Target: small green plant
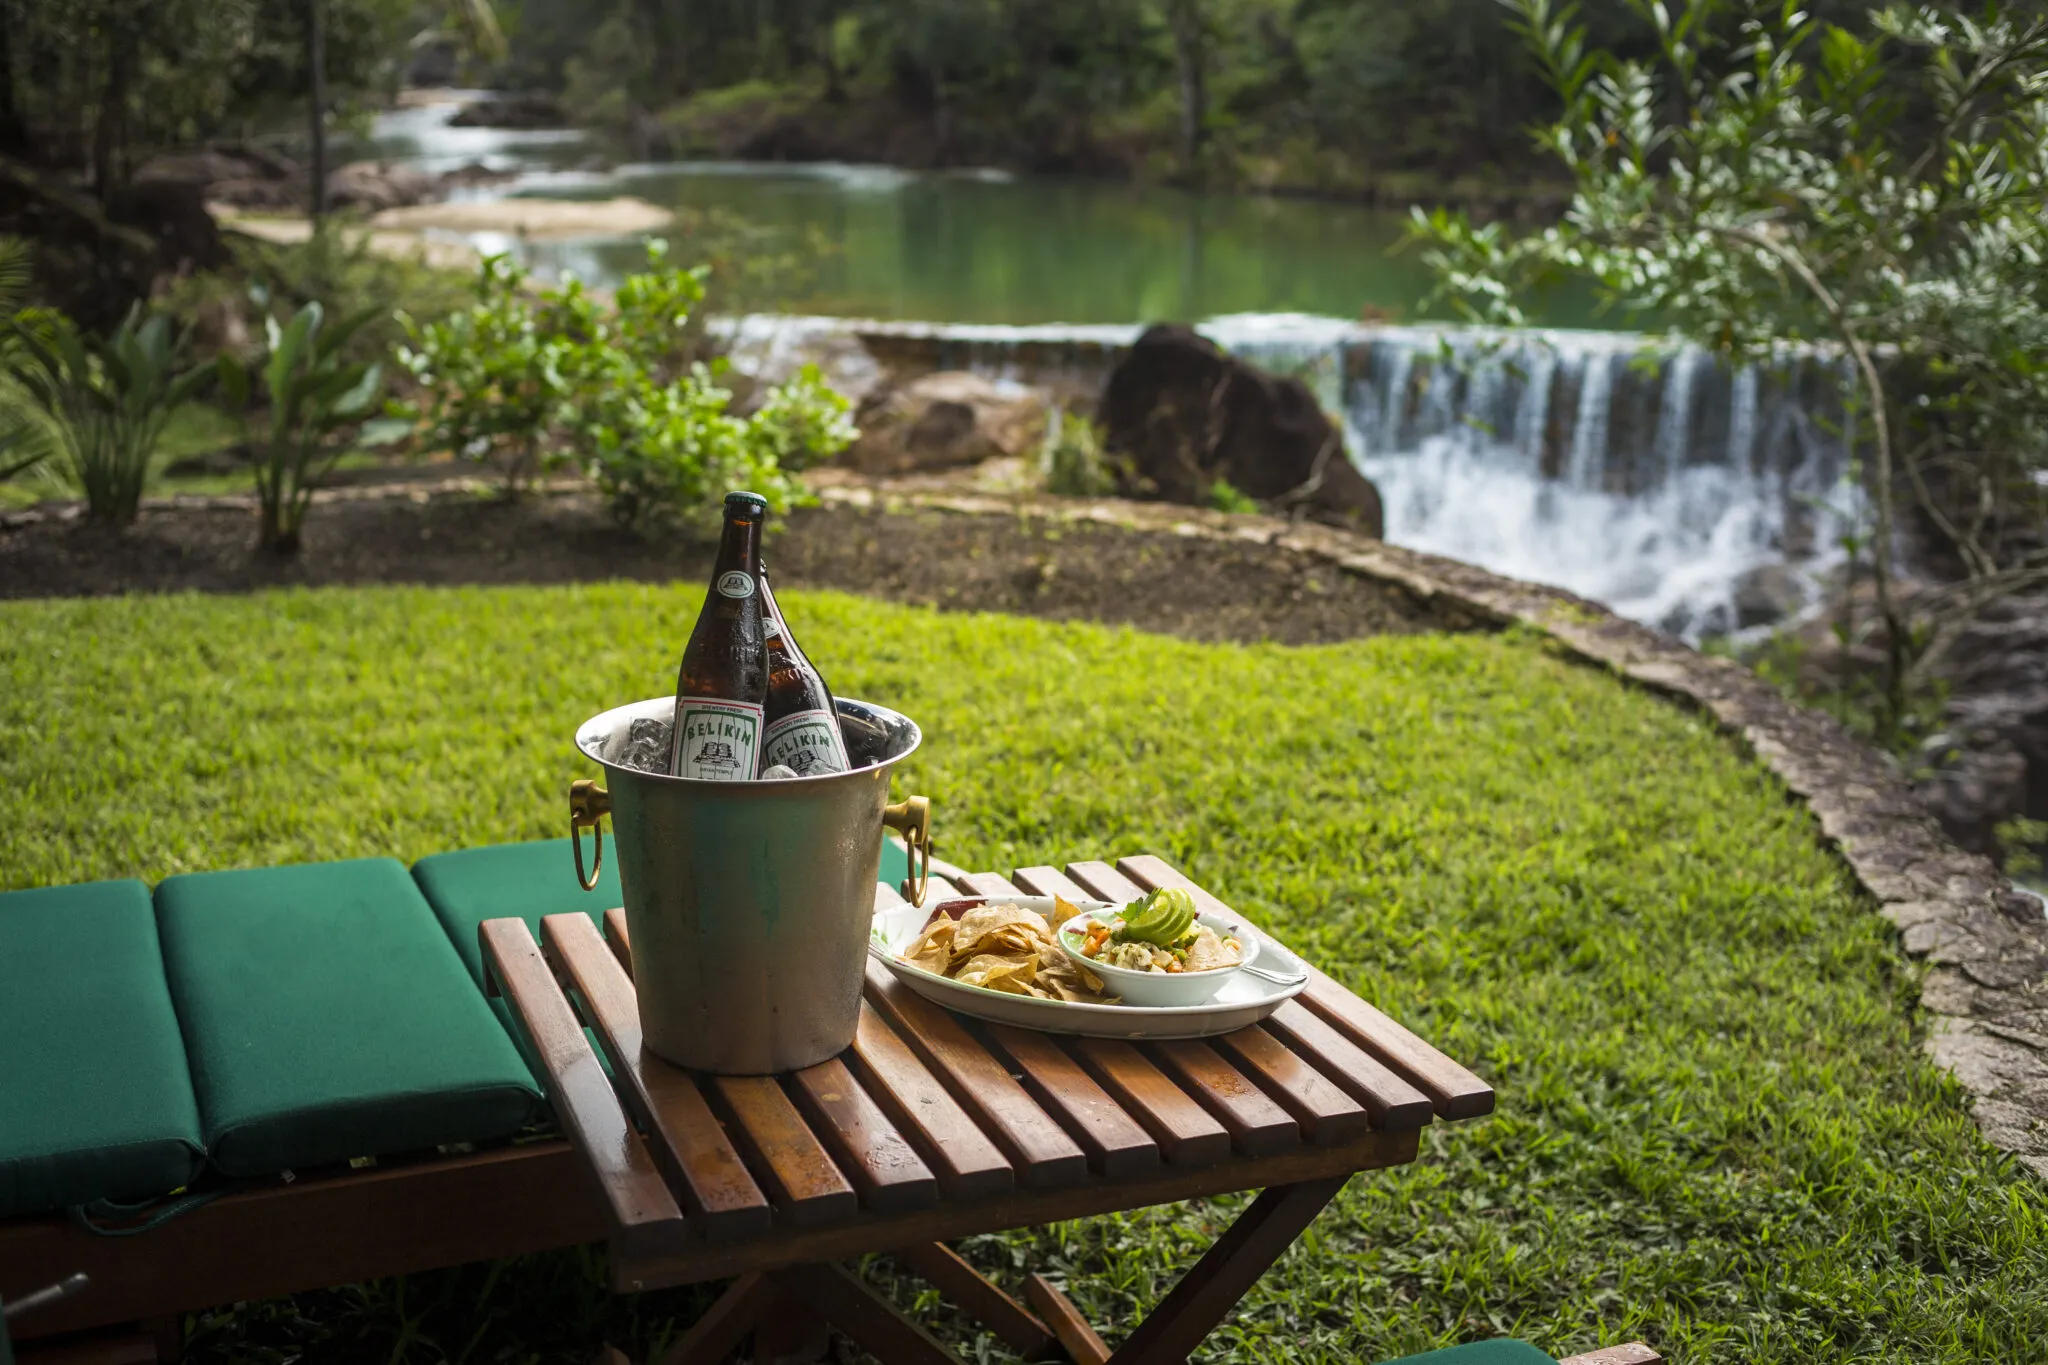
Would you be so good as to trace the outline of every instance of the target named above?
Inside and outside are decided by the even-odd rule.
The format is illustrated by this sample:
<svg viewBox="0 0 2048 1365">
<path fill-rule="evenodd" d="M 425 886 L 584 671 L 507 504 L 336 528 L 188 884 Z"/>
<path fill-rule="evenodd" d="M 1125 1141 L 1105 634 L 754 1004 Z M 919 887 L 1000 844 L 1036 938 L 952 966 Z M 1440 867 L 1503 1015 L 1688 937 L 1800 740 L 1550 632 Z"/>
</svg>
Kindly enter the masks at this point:
<svg viewBox="0 0 2048 1365">
<path fill-rule="evenodd" d="M 660 383 L 643 373 L 597 397 L 580 429 L 585 470 L 608 497 L 620 522 L 644 530 L 666 520 L 697 518 L 710 512 L 727 489 L 742 486 L 761 493 L 777 511 L 784 510 L 801 495 L 795 472 L 846 447 L 855 436 L 844 398 L 826 385 L 814 366 L 769 393 L 757 412 L 744 418 L 730 412 L 731 392 L 718 383 L 718 366 L 698 364 L 672 382 Z"/>
<path fill-rule="evenodd" d="M 1255 513 L 1261 510 L 1258 502 L 1238 489 L 1226 479 L 1219 477 L 1209 485 L 1207 500 L 1209 506 L 1214 510 L 1227 513 Z"/>
<path fill-rule="evenodd" d="M 460 458 L 496 468 L 508 492 L 518 492 L 561 460 L 556 436 L 571 418 L 578 398 L 603 380 L 584 371 L 590 366 L 612 375 L 624 358 L 592 344 L 606 339 L 598 305 L 574 279 L 557 288 L 534 292 L 527 272 L 504 255 L 483 260 L 474 283 L 474 304 L 436 321 L 421 323 L 406 314 L 399 316 L 411 344 L 398 346 L 396 356 L 421 387 L 417 400 L 394 409 L 397 414 L 426 423 L 421 438 L 429 449 L 447 449 Z"/>
<path fill-rule="evenodd" d="M 2002 863 L 2007 873 L 2015 878 L 2037 876 L 2044 871 L 2044 852 L 2048 852 L 2048 822 L 2021 816 L 2003 822 L 1994 827 L 1994 835 L 2002 855 Z"/>
<path fill-rule="evenodd" d="M 0 462 L 28 467 L 44 458 L 37 445 L 46 441 L 62 476 L 84 497 L 90 517 L 118 524 L 133 523 L 152 473 L 157 445 L 167 418 L 213 376 L 211 366 L 177 370 L 186 337 L 172 332 L 170 318 L 161 314 L 144 315 L 138 306 L 104 339 L 83 334 L 64 316 L 49 312 L 20 312 L 4 323 L 10 340 L 7 430 L 9 455 L 0 455 Z"/>
<path fill-rule="evenodd" d="M 328 327 L 320 303 L 308 301 L 282 326 L 275 317 L 265 316 L 265 348 L 257 372 L 269 405 L 254 472 L 258 492 L 261 548 L 276 554 L 296 554 L 314 488 L 346 446 L 333 439 L 337 432 L 361 422 L 375 412 L 382 381 L 382 363 L 347 360 L 345 352 L 351 338 L 379 314 L 367 309 Z M 225 391 L 238 408 L 247 404 L 251 387 L 251 369 L 235 356 L 223 353 L 218 363 Z"/>
<path fill-rule="evenodd" d="M 1067 412 L 1055 405 L 1040 454 L 1040 465 L 1047 492 L 1063 495 L 1093 497 L 1112 495 L 1118 486 L 1115 470 L 1103 447 L 1102 428 L 1082 413 Z"/>
</svg>

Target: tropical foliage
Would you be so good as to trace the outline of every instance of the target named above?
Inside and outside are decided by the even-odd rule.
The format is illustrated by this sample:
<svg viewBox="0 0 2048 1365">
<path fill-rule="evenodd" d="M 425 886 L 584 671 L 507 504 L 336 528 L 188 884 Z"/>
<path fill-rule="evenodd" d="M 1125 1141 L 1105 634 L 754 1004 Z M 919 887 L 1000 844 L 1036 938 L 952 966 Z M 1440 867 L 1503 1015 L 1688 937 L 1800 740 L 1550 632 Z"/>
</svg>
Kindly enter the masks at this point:
<svg viewBox="0 0 2048 1365">
<path fill-rule="evenodd" d="M 261 547 L 275 554 L 291 554 L 299 550 L 303 523 L 319 480 L 345 448 L 333 437 L 375 413 L 382 380 L 382 362 L 349 361 L 345 354 L 350 339 L 377 315 L 362 311 L 329 326 L 320 303 L 307 302 L 283 323 L 265 314 L 265 346 L 254 371 L 267 403 L 254 473 L 258 496 Z M 218 359 L 223 387 L 235 407 L 245 407 L 251 394 L 251 367 L 226 352 Z"/>
<path fill-rule="evenodd" d="M 712 509 L 725 489 L 741 485 L 757 489 L 779 510 L 796 494 L 790 474 L 845 447 L 853 437 L 844 402 L 808 367 L 791 382 L 764 392 L 750 417 L 733 412 L 733 393 L 719 382 L 724 362 L 704 358 L 690 322 L 704 295 L 707 271 L 670 266 L 665 242 L 649 246 L 648 269 L 625 277 L 608 306 L 595 299 L 575 280 L 540 287 L 506 257 L 492 257 L 478 269 L 475 304 L 435 323 L 409 325 L 410 343 L 397 352 L 421 391 L 397 412 L 422 423 L 420 444 L 495 468 L 513 492 L 550 470 L 574 463 L 594 480 L 625 524 L 640 526 L 669 517 L 689 519 Z"/>
<path fill-rule="evenodd" d="M 1860 399 L 1852 416 L 1867 463 L 1868 534 L 1860 541 L 1878 608 L 1870 642 L 1885 653 L 1880 730 L 1895 731 L 1909 716 L 1908 693 L 1974 611 L 1996 596 L 2048 581 L 2048 111 L 2048 17 L 1992 2 L 1971 17 L 1925 4 L 1878 10 L 1854 28 L 1828 23 L 1788 2 L 1762 11 L 1723 0 L 1628 0 L 1656 47 L 1640 60 L 1597 47 L 1573 4 L 1513 0 L 1520 29 L 1564 107 L 1538 134 L 1538 145 L 1572 172 L 1576 192 L 1561 223 L 1524 235 L 1453 212 L 1417 213 L 1415 228 L 1451 296 L 1484 321 L 1523 324 L 1520 298 L 1559 273 L 1589 275 L 1622 308 L 1655 315 L 1735 360 L 1766 359 L 1787 343 L 1830 347 L 1853 362 Z M 1931 559 L 1959 570 L 1954 586 L 1921 604 L 1933 624 L 1909 622 L 1896 587 L 1895 560 L 1903 543 L 1930 544 Z"/>
<path fill-rule="evenodd" d="M 163 314 L 144 314 L 138 306 L 105 338 L 86 334 L 61 315 L 28 311 L 8 319 L 4 327 L 11 342 L 8 381 L 0 396 L 11 408 L 3 418 L 14 459 L 0 461 L 8 465 L 32 463 L 44 454 L 35 447 L 45 443 L 62 477 L 84 498 L 89 516 L 123 525 L 135 520 L 143 492 L 153 473 L 158 441 L 169 416 L 213 376 L 203 364 L 180 370 L 186 340 Z"/>
</svg>

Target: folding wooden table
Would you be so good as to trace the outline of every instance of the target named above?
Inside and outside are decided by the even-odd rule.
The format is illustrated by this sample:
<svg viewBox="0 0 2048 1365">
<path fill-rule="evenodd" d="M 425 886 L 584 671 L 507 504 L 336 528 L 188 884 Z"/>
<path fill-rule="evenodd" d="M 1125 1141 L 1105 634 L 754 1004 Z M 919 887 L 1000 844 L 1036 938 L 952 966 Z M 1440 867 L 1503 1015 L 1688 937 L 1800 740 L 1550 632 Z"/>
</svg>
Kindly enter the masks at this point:
<svg viewBox="0 0 2048 1365">
<path fill-rule="evenodd" d="M 1309 987 L 1261 1024 L 1209 1040 L 1143 1043 L 1065 1037 L 965 1020 L 927 1002 L 871 961 L 856 1040 L 840 1057 L 785 1076 L 719 1077 L 689 1074 L 642 1049 L 623 913 L 613 910 L 602 936 L 582 913 L 545 918 L 539 945 L 520 919 L 489 920 L 479 929 L 493 987 L 509 1000 L 540 1055 L 559 1122 L 601 1190 L 609 1222 L 612 1284 L 623 1293 L 732 1277 L 732 1287 L 664 1357 L 668 1365 L 714 1365 L 751 1333 L 783 1343 L 820 1317 L 888 1364 L 958 1365 L 960 1357 L 836 1262 L 865 1252 L 890 1252 L 1021 1354 L 1067 1353 L 1082 1365 L 1183 1362 L 1354 1173 L 1413 1161 L 1423 1125 L 1490 1113 L 1494 1092 L 1467 1070 L 1312 967 Z M 1025 1284 L 1028 1308 L 979 1274 L 944 1243 L 971 1235 L 1250 1189 L 1264 1191 L 1113 1353 L 1057 1287 L 1035 1274 Z M 1030 892 L 1123 901 L 1159 885 L 1185 886 L 1210 911 L 1223 905 L 1156 856 L 1046 867 L 933 881 L 937 895 Z M 587 1023 L 612 1063 L 609 1077 L 583 1031 Z M 878 886 L 878 905 L 897 902 L 895 891 Z"/>
</svg>

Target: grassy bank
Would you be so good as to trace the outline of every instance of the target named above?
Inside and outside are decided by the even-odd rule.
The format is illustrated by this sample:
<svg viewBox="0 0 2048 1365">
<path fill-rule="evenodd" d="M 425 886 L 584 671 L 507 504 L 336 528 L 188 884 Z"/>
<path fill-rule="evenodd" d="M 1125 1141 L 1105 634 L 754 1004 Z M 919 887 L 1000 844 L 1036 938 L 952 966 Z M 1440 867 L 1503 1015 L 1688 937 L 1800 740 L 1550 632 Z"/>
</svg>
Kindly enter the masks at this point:
<svg viewBox="0 0 2048 1365">
<path fill-rule="evenodd" d="M 1983 1146 L 1950 1086 L 1917 1051 L 1910 982 L 1890 937 L 1778 785 L 1699 721 L 1514 637 L 1392 637 L 1310 649 L 1201 645 L 1094 627 L 930 613 L 828 594 L 790 595 L 794 621 L 838 690 L 902 707 L 930 734 L 897 785 L 935 798 L 942 857 L 993 868 L 1151 850 L 1168 855 L 1500 1087 L 1496 1117 L 1429 1131 L 1419 1165 L 1356 1181 L 1214 1340 L 1215 1359 L 1368 1360 L 1499 1331 L 1564 1352 L 1644 1336 L 1682 1362 L 2021 1362 L 2048 1336 L 2048 1196 Z M 408 858 L 459 845 L 559 834 L 574 724 L 606 705 L 667 690 L 696 590 L 607 586 L 516 590 L 380 590 L 0 604 L 0 887 L 372 853 Z M 644 1347 L 700 1308 L 702 1292 L 608 1301 L 592 1256 L 580 1253 L 429 1276 L 247 1309 L 206 1323 L 198 1359 L 585 1359 L 603 1334 Z M 1215 1235 L 1238 1203 L 1219 1200 L 976 1240 L 968 1254 L 1008 1277 L 1025 1267 L 1056 1271 L 1114 1342 Z"/>
</svg>

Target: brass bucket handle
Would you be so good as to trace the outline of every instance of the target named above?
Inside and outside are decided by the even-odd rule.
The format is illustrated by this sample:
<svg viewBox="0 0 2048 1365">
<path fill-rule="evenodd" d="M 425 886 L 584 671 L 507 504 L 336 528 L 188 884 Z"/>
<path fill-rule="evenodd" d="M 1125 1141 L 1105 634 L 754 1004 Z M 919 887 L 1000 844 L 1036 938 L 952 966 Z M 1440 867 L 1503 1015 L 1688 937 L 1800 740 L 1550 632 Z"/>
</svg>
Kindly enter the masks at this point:
<svg viewBox="0 0 2048 1365">
<path fill-rule="evenodd" d="M 922 906 L 927 893 L 931 858 L 931 815 L 929 798 L 914 794 L 902 802 L 885 806 L 883 821 L 885 828 L 897 831 L 902 835 L 910 856 L 910 875 L 899 888 L 913 906 Z"/>
<path fill-rule="evenodd" d="M 589 779 L 572 780 L 569 796 L 572 849 L 579 886 L 587 892 L 595 889 L 601 874 L 604 841 L 601 820 L 611 812 L 609 793 Z M 579 832 L 586 827 L 593 831 L 595 838 L 594 853 L 589 875 L 585 876 Z"/>
</svg>

